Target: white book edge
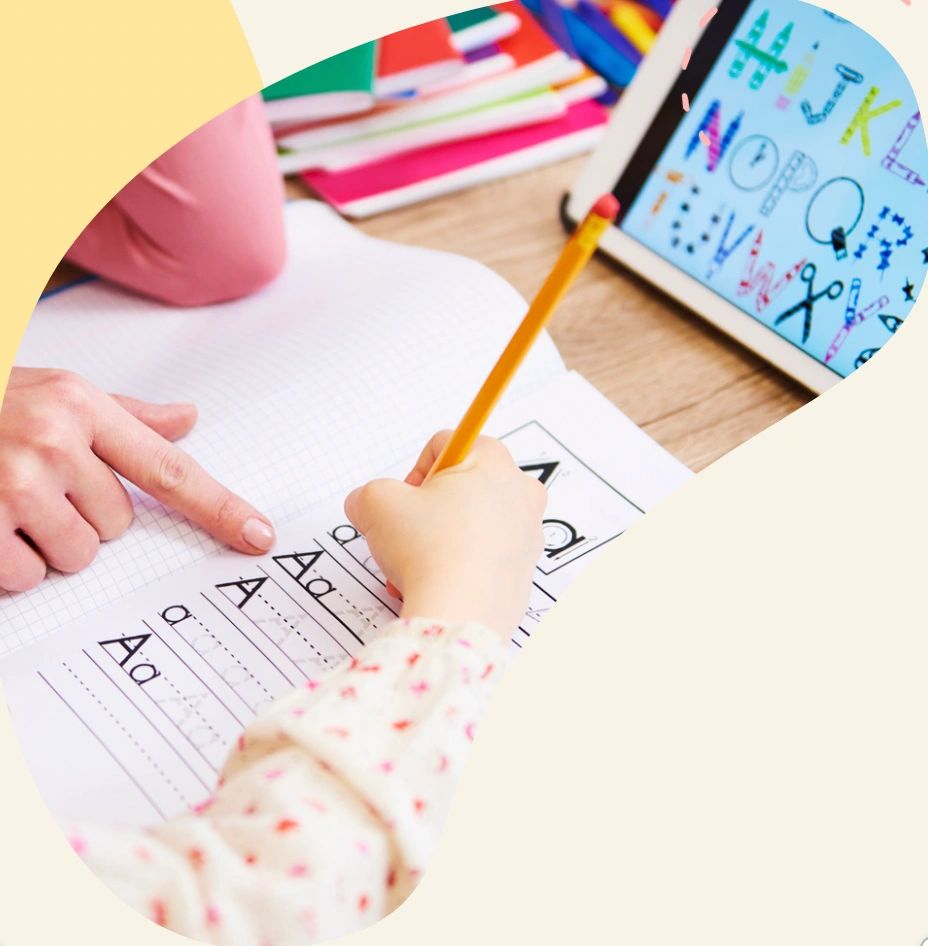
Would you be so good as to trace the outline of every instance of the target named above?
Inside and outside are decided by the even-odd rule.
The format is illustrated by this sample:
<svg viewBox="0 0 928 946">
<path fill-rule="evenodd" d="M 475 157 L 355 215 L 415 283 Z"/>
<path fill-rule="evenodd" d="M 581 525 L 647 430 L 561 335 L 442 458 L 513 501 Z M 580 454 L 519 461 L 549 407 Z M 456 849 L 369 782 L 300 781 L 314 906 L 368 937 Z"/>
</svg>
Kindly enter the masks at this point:
<svg viewBox="0 0 928 946">
<path fill-rule="evenodd" d="M 463 53 L 471 52 L 497 42 L 514 34 L 521 27 L 521 22 L 515 13 L 496 11 L 497 15 L 492 19 L 452 33 L 452 43 L 454 48 Z"/>
<path fill-rule="evenodd" d="M 394 131 L 346 145 L 315 150 L 308 153 L 300 151 L 278 155 L 278 164 L 283 174 L 291 174 L 312 169 L 335 173 L 422 148 L 561 118 L 566 114 L 567 104 L 557 92 L 546 90 L 534 95 L 484 108 L 477 112 L 451 116 L 445 120 L 427 122 L 412 128 Z"/>
<path fill-rule="evenodd" d="M 424 99 L 431 96 L 460 89 L 473 83 L 487 79 L 515 69 L 516 65 L 514 58 L 505 52 L 467 63 L 457 75 L 445 80 L 425 86 L 419 90 L 420 97 Z"/>
<path fill-rule="evenodd" d="M 307 150 L 376 134 L 417 121 L 436 117 L 453 112 L 567 82 L 581 74 L 583 65 L 559 51 L 523 67 L 482 79 L 471 86 L 440 93 L 392 109 L 356 119 L 278 136 L 277 145 L 296 150 Z"/>
<path fill-rule="evenodd" d="M 605 124 L 576 132 L 464 168 L 404 187 L 335 205 L 339 211 L 349 217 L 360 219 L 405 206 L 569 158 L 589 151 L 600 139 L 605 128 Z"/>
<path fill-rule="evenodd" d="M 445 60 L 397 73 L 384 77 L 379 77 L 375 80 L 374 91 L 377 96 L 385 96 L 394 95 L 417 89 L 421 86 L 451 78 L 464 68 L 465 63 L 458 58 Z"/>
<path fill-rule="evenodd" d="M 302 121 L 330 119 L 336 117 L 363 113 L 371 108 L 375 101 L 373 93 L 362 91 L 346 91 L 298 96 L 264 101 L 265 112 L 272 125 Z"/>
</svg>

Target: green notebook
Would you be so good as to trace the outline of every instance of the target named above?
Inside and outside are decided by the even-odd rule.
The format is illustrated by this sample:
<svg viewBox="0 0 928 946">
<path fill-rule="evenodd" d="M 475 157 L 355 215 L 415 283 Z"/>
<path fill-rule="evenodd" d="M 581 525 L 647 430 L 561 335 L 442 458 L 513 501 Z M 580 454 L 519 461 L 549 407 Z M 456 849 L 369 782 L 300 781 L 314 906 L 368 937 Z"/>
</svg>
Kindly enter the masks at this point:
<svg viewBox="0 0 928 946">
<path fill-rule="evenodd" d="M 370 108 L 374 102 L 376 43 L 370 41 L 307 67 L 265 88 L 262 92 L 270 121 L 277 123 L 307 121 L 355 113 Z"/>
<path fill-rule="evenodd" d="M 447 19 L 450 26 L 453 31 L 457 31 L 468 28 L 472 26 L 494 20 L 498 15 L 496 11 L 491 7 L 483 7 L 450 15 Z"/>
<path fill-rule="evenodd" d="M 514 33 L 520 25 L 518 18 L 515 14 L 491 7 L 483 7 L 450 15 L 446 19 L 453 33 L 452 43 L 459 52 L 468 52 L 494 43 Z"/>
</svg>

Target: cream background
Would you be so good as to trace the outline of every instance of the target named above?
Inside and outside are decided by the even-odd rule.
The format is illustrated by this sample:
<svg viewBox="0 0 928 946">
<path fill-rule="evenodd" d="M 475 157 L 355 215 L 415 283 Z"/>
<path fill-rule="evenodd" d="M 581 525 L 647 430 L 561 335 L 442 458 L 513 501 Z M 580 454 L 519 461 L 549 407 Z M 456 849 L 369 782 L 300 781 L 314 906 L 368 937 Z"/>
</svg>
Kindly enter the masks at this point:
<svg viewBox="0 0 928 946">
<path fill-rule="evenodd" d="M 467 0 L 406 0 L 386 2 L 354 2 L 336 13 L 331 4 L 317 0 L 230 0 L 242 26 L 263 81 L 262 87 L 303 68 L 311 62 L 403 28 L 428 21 L 438 16 L 469 9 L 481 4 Z"/>
<path fill-rule="evenodd" d="M 924 363 L 928 331 L 921 301 L 887 351 L 834 390 L 703 472 L 604 555 L 562 601 L 503 683 L 485 722 L 433 866 L 410 903 L 351 943 L 604 942 L 644 944 L 920 944 L 928 935 L 928 754 L 925 750 L 926 686 L 925 541 L 928 525 Z M 81 13 L 16 6 L 12 35 L 43 36 L 43 62 L 21 41 L 2 58 L 7 88 L 17 89 L 6 138 L 35 146 L 4 150 L 3 282 L 2 366 L 8 367 L 22 327 L 49 270 L 94 209 L 157 152 L 274 74 L 275 43 L 284 62 L 294 55 L 288 17 L 319 8 L 306 0 L 236 0 L 236 9 L 256 52 L 257 69 L 222 3 L 84 4 Z M 0 944 L 167 942 L 172 938 L 124 909 L 83 870 L 44 811 L 19 755 L 7 716 L 0 712 L 0 754 L 4 758 L 0 812 Z M 857 21 L 895 53 L 923 101 L 927 85 L 925 0 L 832 0 L 832 9 Z M 378 8 L 378 33 L 450 11 L 446 0 L 393 0 L 392 4 L 358 3 L 326 6 L 326 35 L 346 47 L 369 33 L 358 11 Z M 322 45 L 318 36 L 306 38 L 304 63 Z M 73 158 L 61 169 L 61 143 Z"/>
</svg>

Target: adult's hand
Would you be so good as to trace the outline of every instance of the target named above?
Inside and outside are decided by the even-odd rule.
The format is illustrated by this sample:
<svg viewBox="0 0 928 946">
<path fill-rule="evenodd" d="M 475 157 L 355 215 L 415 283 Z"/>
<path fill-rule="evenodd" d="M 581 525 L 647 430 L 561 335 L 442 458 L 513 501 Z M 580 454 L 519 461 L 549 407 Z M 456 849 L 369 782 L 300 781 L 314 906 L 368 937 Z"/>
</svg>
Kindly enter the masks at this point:
<svg viewBox="0 0 928 946">
<path fill-rule="evenodd" d="M 190 431 L 196 421 L 196 408 L 189 404 L 154 404 L 116 395 L 108 395 L 73 373 L 52 369 L 14 368 L 0 411 L 0 588 L 10 591 L 27 591 L 42 582 L 48 567 L 70 573 L 90 565 L 101 543 L 122 534 L 132 520 L 132 503 L 114 471 L 240 552 L 259 554 L 270 549 L 275 533 L 267 518 L 206 473 L 193 459 L 172 443 Z"/>
</svg>

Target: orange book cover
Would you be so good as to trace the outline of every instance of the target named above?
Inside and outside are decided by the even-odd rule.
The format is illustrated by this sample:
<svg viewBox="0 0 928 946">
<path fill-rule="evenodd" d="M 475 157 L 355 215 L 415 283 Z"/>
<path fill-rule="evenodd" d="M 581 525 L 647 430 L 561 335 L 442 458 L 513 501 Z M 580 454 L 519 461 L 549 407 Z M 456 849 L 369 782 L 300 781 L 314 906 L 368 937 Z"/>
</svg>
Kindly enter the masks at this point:
<svg viewBox="0 0 928 946">
<path fill-rule="evenodd" d="M 517 67 L 538 61 L 550 55 L 565 55 L 539 24 L 531 13 L 521 3 L 513 2 L 493 8 L 515 15 L 520 21 L 520 26 L 515 32 L 498 43 L 500 50 L 513 58 Z"/>
<path fill-rule="evenodd" d="M 378 44 L 377 75 L 377 90 L 379 94 L 396 94 L 415 90 L 420 86 L 452 75 L 464 65 L 464 57 L 452 45 L 452 32 L 446 20 L 442 18 L 383 37 Z"/>
</svg>

